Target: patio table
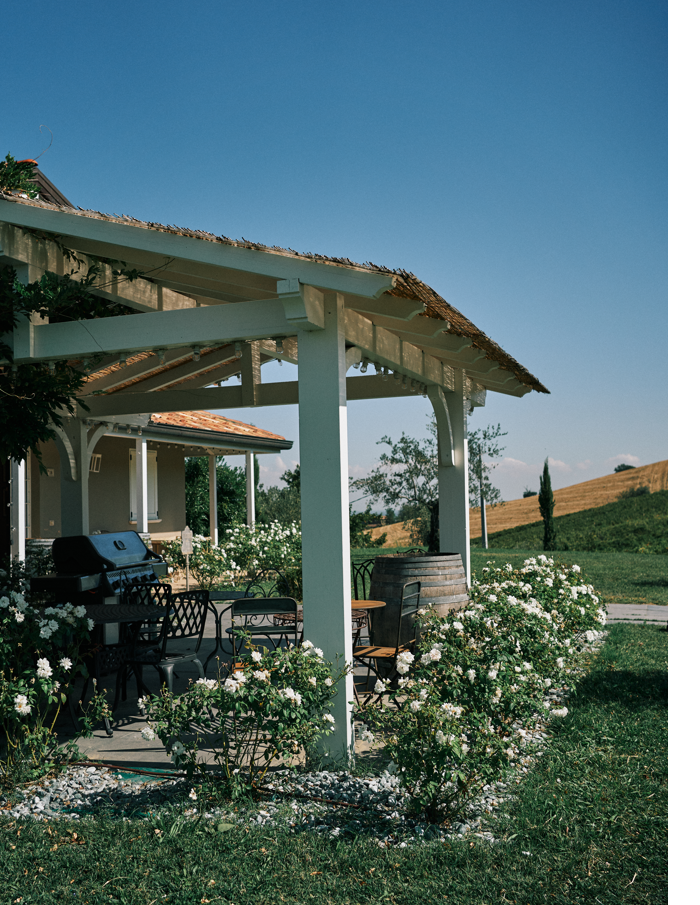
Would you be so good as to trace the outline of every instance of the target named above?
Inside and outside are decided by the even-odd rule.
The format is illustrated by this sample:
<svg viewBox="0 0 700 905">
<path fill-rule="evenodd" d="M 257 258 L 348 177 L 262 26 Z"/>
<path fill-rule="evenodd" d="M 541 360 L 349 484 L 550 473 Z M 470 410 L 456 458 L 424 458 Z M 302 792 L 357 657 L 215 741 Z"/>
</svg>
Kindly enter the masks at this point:
<svg viewBox="0 0 700 905">
<path fill-rule="evenodd" d="M 210 591 L 208 596 L 210 612 L 214 615 L 215 623 L 215 647 L 204 662 L 204 670 L 206 674 L 209 662 L 216 654 L 220 650 L 225 653 L 222 646 L 223 637 L 221 620 L 223 612 L 217 609 L 216 604 L 225 604 L 229 607 L 234 601 L 242 599 L 246 596 L 244 591 L 226 590 L 222 591 Z"/>
<path fill-rule="evenodd" d="M 209 607 L 215 618 L 215 648 L 209 655 L 204 663 L 205 675 L 209 663 L 219 650 L 223 651 L 222 643 L 223 639 L 222 620 L 225 611 L 218 610 L 216 605 L 225 604 L 229 606 L 238 600 L 244 599 L 246 595 L 244 591 L 209 591 Z M 366 611 L 387 606 L 386 602 L 377 600 L 362 600 L 352 599 L 351 606 L 354 618 L 362 618 Z M 303 621 L 303 607 L 298 605 L 297 617 L 298 621 Z M 282 625 L 285 618 L 284 614 L 277 617 Z"/>
<path fill-rule="evenodd" d="M 127 624 L 137 624 L 163 614 L 163 605 L 144 604 L 140 605 L 128 604 L 95 604 L 86 606 L 86 617 L 92 620 L 95 626 L 103 626 Z M 91 679 L 100 680 L 102 672 L 117 670 L 117 677 L 125 666 L 134 647 L 121 642 L 114 644 L 105 644 L 96 649 L 92 658 L 88 661 L 90 674 L 85 683 L 81 697 L 85 695 Z M 78 728 L 77 714 L 75 708 L 69 703 L 70 714 L 76 728 Z M 109 719 L 104 718 L 106 733 L 111 737 L 113 732 Z"/>
</svg>

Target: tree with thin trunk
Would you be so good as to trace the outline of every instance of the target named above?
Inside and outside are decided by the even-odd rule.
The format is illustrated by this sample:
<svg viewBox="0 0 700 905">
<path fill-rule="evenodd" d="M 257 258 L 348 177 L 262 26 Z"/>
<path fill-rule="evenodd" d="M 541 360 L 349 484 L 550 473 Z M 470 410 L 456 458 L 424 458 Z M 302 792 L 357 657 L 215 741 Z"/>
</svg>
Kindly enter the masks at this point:
<svg viewBox="0 0 700 905">
<path fill-rule="evenodd" d="M 544 534 L 543 549 L 546 551 L 551 551 L 555 549 L 556 541 L 556 532 L 554 521 L 553 511 L 555 504 L 548 465 L 548 459 L 546 459 L 544 465 L 543 473 L 540 479 L 539 506 L 544 523 Z"/>
<path fill-rule="evenodd" d="M 364 496 L 376 500 L 382 500 L 389 506 L 404 504 L 404 513 L 408 507 L 415 512 L 414 525 L 420 518 L 421 540 L 431 552 L 439 552 L 439 496 L 437 438 L 437 427 L 433 415 L 429 420 L 429 437 L 419 440 L 402 434 L 401 439 L 395 442 L 385 435 L 378 443 L 389 446 L 390 452 L 381 454 L 378 467 L 374 468 L 366 478 L 351 481 L 351 490 L 363 492 Z M 482 494 L 487 504 L 494 505 L 500 501 L 500 491 L 489 481 L 489 472 L 494 464 L 483 464 L 483 456 L 494 459 L 504 450 L 498 443 L 498 438 L 505 436 L 499 425 L 471 431 L 468 438 L 469 460 L 469 494 L 472 506 L 478 506 Z"/>
</svg>

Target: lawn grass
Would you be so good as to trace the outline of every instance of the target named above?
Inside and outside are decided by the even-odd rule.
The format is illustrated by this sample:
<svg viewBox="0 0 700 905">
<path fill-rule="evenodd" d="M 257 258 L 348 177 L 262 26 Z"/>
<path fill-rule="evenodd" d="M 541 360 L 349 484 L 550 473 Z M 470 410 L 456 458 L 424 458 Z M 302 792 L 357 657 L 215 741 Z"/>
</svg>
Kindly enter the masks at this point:
<svg viewBox="0 0 700 905">
<path fill-rule="evenodd" d="M 557 550 L 598 551 L 612 551 L 632 553 L 663 554 L 668 553 L 668 491 L 659 491 L 655 493 L 620 499 L 614 502 L 555 518 Z M 543 534 L 543 523 L 538 521 L 490 534 L 488 539 L 490 548 L 518 549 L 542 552 Z"/>
<path fill-rule="evenodd" d="M 548 749 L 521 785 L 519 798 L 492 828 L 499 842 L 492 846 L 476 838 L 385 851 L 367 837 L 334 840 L 313 833 L 240 827 L 219 834 L 203 823 L 178 823 L 175 817 L 129 821 L 103 818 L 76 822 L 2 822 L 0 836 L 3 870 L 0 903 L 90 903 L 94 905 L 193 905 L 197 903 L 293 903 L 338 905 L 382 902 L 406 905 L 449 903 L 465 905 L 570 903 L 574 905 L 655 905 L 666 901 L 666 633 L 649 626 L 615 625 L 604 648 L 569 703 L 570 715 L 553 729 Z"/>
</svg>

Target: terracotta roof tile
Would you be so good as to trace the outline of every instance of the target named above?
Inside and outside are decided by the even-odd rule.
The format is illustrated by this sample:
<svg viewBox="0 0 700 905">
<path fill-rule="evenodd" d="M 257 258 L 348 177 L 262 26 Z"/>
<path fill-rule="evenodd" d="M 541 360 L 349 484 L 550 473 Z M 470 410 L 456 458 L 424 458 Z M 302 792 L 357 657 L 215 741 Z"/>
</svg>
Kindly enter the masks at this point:
<svg viewBox="0 0 700 905">
<path fill-rule="evenodd" d="M 246 438 L 253 438 L 277 440 L 285 441 L 284 437 L 242 422 L 209 412 L 203 411 L 187 411 L 151 415 L 149 424 L 168 426 L 221 433 L 236 435 Z"/>
</svg>

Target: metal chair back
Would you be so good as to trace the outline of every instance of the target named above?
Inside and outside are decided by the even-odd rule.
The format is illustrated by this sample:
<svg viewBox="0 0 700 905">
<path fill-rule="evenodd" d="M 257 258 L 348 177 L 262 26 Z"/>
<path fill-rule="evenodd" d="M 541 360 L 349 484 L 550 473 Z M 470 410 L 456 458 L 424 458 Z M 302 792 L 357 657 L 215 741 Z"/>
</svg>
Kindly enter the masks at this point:
<svg viewBox="0 0 700 905">
<path fill-rule="evenodd" d="M 167 649 L 169 642 L 185 639 L 196 638 L 194 653 L 198 652 L 200 648 L 207 617 L 209 599 L 207 590 L 197 590 L 179 592 L 171 596 L 168 630 L 164 640 L 162 655 L 164 659 L 168 656 Z M 171 656 L 177 657 L 177 653 Z"/>
<path fill-rule="evenodd" d="M 413 626 L 415 622 L 415 617 L 420 605 L 421 582 L 419 581 L 405 583 L 402 589 L 397 629 L 396 646 L 397 656 L 401 645 L 402 628 L 406 622 L 410 622 L 412 638 L 405 647 L 412 645 L 415 641 L 415 631 L 413 631 Z"/>
<path fill-rule="evenodd" d="M 368 599 L 374 565 L 374 559 L 369 559 L 356 563 L 352 563 L 352 580 L 354 595 L 354 599 L 360 600 L 364 600 Z"/>
<path fill-rule="evenodd" d="M 292 597 L 263 597 L 235 599 L 231 605 L 232 629 L 241 629 L 247 632 L 253 637 L 266 637 L 275 650 L 286 638 L 288 646 L 292 635 L 295 646 L 299 641 L 299 625 L 297 603 Z M 283 617 L 276 623 L 268 624 L 275 617 Z M 236 625 L 236 618 L 242 619 L 242 624 Z M 273 636 L 280 636 L 276 643 Z"/>
</svg>

